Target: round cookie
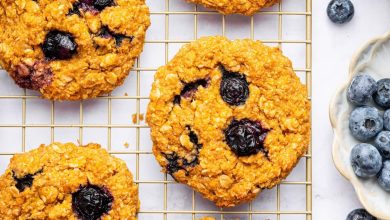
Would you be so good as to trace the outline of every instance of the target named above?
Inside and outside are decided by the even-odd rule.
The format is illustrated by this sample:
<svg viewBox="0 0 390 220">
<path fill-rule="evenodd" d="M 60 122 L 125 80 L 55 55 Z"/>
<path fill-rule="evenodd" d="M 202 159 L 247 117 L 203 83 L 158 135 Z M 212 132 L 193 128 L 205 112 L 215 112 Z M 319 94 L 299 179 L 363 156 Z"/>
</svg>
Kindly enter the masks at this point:
<svg viewBox="0 0 390 220">
<path fill-rule="evenodd" d="M 15 219 L 50 219 L 91 220 L 124 219 L 135 220 L 137 211 L 139 210 L 138 187 L 134 184 L 132 175 L 123 161 L 111 156 L 97 144 L 91 144 L 81 147 L 69 143 L 65 144 L 55 143 L 47 146 L 42 145 L 37 149 L 13 157 L 4 175 L 0 177 L 0 219 L 8 220 Z"/>
<path fill-rule="evenodd" d="M 122 84 L 132 68 L 135 59 L 142 51 L 146 31 L 150 24 L 149 10 L 144 0 L 11 0 L 1 0 L 0 5 L 0 64 L 10 75 L 20 87 L 39 91 L 44 98 L 55 100 L 78 100 L 96 97 L 109 92 Z"/>
<path fill-rule="evenodd" d="M 280 2 L 280 0 L 188 0 L 186 1 L 198 4 L 201 4 L 209 8 L 214 9 L 224 14 L 236 14 L 236 13 L 245 15 L 249 16 L 254 14 L 258 11 L 263 8 L 269 7 L 275 4 Z"/>
<path fill-rule="evenodd" d="M 294 72 L 290 60 L 284 56 L 278 48 L 271 48 L 258 41 L 246 40 L 230 41 L 223 37 L 206 37 L 184 46 L 167 65 L 158 69 L 152 88 L 147 115 L 147 121 L 151 128 L 151 135 L 153 142 L 153 153 L 165 172 L 169 174 L 177 181 L 188 185 L 221 207 L 227 207 L 251 200 L 263 189 L 273 187 L 286 177 L 306 151 L 310 140 L 310 105 L 306 89 Z"/>
</svg>

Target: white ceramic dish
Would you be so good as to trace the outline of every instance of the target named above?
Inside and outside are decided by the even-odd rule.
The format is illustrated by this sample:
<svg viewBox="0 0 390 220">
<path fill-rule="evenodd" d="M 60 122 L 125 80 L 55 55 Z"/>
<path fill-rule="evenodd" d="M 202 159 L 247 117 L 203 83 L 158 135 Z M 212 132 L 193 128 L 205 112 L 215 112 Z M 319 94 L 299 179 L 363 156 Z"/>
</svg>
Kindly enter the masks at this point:
<svg viewBox="0 0 390 220">
<path fill-rule="evenodd" d="M 330 118 L 334 132 L 333 151 L 333 160 L 339 172 L 351 182 L 363 206 L 372 214 L 381 219 L 390 219 L 390 194 L 381 189 L 375 178 L 367 180 L 359 179 L 354 173 L 350 164 L 350 152 L 353 146 L 359 142 L 351 136 L 348 125 L 348 121 L 349 115 L 355 106 L 349 103 L 346 98 L 346 90 L 353 77 L 360 72 L 368 73 L 377 80 L 384 78 L 390 78 L 390 32 L 385 35 L 372 40 L 361 49 L 352 60 L 349 71 L 349 79 L 336 93 L 330 103 Z"/>
</svg>

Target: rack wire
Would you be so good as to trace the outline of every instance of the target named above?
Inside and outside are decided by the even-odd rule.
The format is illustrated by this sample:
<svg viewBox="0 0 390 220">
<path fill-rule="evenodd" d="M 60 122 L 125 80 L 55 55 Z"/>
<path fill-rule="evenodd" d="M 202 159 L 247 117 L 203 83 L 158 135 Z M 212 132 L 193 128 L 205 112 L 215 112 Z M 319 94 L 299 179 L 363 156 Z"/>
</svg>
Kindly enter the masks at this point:
<svg viewBox="0 0 390 220">
<path fill-rule="evenodd" d="M 113 155 L 121 156 L 125 158 L 131 156 L 135 161 L 135 167 L 132 167 L 135 181 L 139 186 L 148 185 L 157 186 L 163 189 L 162 198 L 155 198 L 163 200 L 161 209 L 150 209 L 141 205 L 139 219 L 182 219 L 197 219 L 202 216 L 213 216 L 219 219 L 234 219 L 230 216 L 238 217 L 243 220 L 262 219 L 282 220 L 291 219 L 312 219 L 312 149 L 311 144 L 303 158 L 305 174 L 304 180 L 294 181 L 286 180 L 276 187 L 276 207 L 269 209 L 257 209 L 258 203 L 254 202 L 247 204 L 242 208 L 234 209 L 198 208 L 200 202 L 205 202 L 192 190 L 191 195 L 191 204 L 180 210 L 173 210 L 168 207 L 171 202 L 168 198 L 170 194 L 169 187 L 175 187 L 179 185 L 165 174 L 162 179 L 141 179 L 141 175 L 145 170 L 140 169 L 142 156 L 151 155 L 151 146 L 142 146 L 141 133 L 149 127 L 142 122 L 142 103 L 148 101 L 149 97 L 143 94 L 143 87 L 141 87 L 141 76 L 145 71 L 152 75 L 157 69 L 153 67 L 145 67 L 141 65 L 141 56 L 132 71 L 135 76 L 136 92 L 132 95 L 110 94 L 96 99 L 106 103 L 107 116 L 105 122 L 93 123 L 85 123 L 85 101 L 78 102 L 76 107 L 78 111 L 77 122 L 69 123 L 57 123 L 56 106 L 59 102 L 50 102 L 50 119 L 48 123 L 29 123 L 27 119 L 27 103 L 32 100 L 39 100 L 39 95 L 22 89 L 22 94 L 8 94 L 0 91 L 0 100 L 16 100 L 21 102 L 21 118 L 18 123 L 0 122 L 0 129 L 16 129 L 21 130 L 21 149 L 17 150 L 6 145 L 0 131 L 0 165 L 5 168 L 8 162 L 6 159 L 17 153 L 25 152 L 30 144 L 25 136 L 28 129 L 34 129 L 45 128 L 50 130 L 50 142 L 58 141 L 55 130 L 69 128 L 78 129 L 78 140 L 79 144 L 85 144 L 85 129 L 105 129 L 107 138 L 106 143 L 108 151 Z M 305 66 L 298 68 L 294 68 L 295 71 L 304 74 L 305 82 L 311 101 L 312 86 L 312 0 L 297 0 L 306 2 L 306 11 L 284 11 L 281 3 L 277 6 L 277 10 L 271 11 L 261 11 L 256 15 L 270 15 L 278 17 L 277 28 L 277 39 L 261 39 L 264 43 L 275 44 L 281 48 L 286 44 L 303 44 L 305 48 Z M 162 16 L 165 24 L 162 28 L 166 31 L 163 40 L 147 40 L 145 44 L 159 44 L 163 46 L 165 56 L 164 63 L 168 63 L 171 45 L 187 43 L 196 40 L 199 36 L 199 16 L 206 15 L 221 16 L 222 36 L 226 35 L 227 16 L 211 11 L 201 9 L 196 4 L 191 11 L 175 11 L 171 9 L 172 0 L 159 0 L 164 2 L 164 9 L 151 12 L 151 15 Z M 194 34 L 193 39 L 183 40 L 170 40 L 170 17 L 174 15 L 185 15 L 193 16 L 193 28 Z M 300 186 L 304 188 L 305 209 L 295 210 L 283 210 L 281 203 L 283 186 Z M 283 22 L 286 16 L 299 16 L 305 19 L 306 26 L 305 31 L 305 39 L 289 40 L 283 38 Z M 113 116 L 119 114 L 113 107 L 113 102 L 120 102 L 130 100 L 135 106 L 135 123 L 113 123 Z M 113 149 L 113 144 L 115 129 L 131 129 L 135 137 L 135 148 L 124 150 Z M 250 38 L 255 39 L 255 15 L 250 18 Z M 154 4 L 157 0 L 149 0 L 149 4 Z M 0 117 L 8 117 L 0 111 Z M 0 71 L 0 75 L 4 75 L 6 71 Z"/>
</svg>

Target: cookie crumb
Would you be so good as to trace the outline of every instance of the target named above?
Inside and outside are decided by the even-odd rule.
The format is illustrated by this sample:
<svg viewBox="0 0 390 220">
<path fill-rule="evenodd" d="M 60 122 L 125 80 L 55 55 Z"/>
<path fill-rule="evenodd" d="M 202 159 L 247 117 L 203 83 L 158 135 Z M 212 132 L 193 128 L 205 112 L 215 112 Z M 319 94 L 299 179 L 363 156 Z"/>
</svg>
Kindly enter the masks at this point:
<svg viewBox="0 0 390 220">
<path fill-rule="evenodd" d="M 139 114 L 139 121 L 137 119 L 137 113 L 136 113 L 132 115 L 132 120 L 133 124 L 137 124 L 137 122 L 139 122 L 144 121 L 144 114 L 142 113 L 143 114 Z"/>
</svg>

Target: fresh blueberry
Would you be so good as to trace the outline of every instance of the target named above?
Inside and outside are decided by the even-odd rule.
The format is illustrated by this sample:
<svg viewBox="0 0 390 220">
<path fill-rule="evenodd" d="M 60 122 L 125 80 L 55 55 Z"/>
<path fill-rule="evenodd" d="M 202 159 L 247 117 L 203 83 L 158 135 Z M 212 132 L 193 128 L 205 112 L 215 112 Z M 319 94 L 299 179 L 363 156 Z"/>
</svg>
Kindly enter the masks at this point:
<svg viewBox="0 0 390 220">
<path fill-rule="evenodd" d="M 388 111 L 387 109 L 384 113 L 383 119 L 384 123 L 384 127 L 385 129 L 390 131 L 390 108 Z"/>
<path fill-rule="evenodd" d="M 352 211 L 351 211 L 347 217 L 346 220 L 377 220 L 377 218 L 373 216 L 364 209 L 356 209 Z"/>
<path fill-rule="evenodd" d="M 377 90 L 377 84 L 376 82 L 371 76 L 367 75 L 358 75 L 353 78 L 351 83 L 348 88 L 347 93 L 347 99 L 352 103 L 358 105 L 363 105 L 367 104 L 371 99 L 372 101 L 372 96 Z"/>
<path fill-rule="evenodd" d="M 353 18 L 354 14 L 354 7 L 351 1 L 349 0 L 332 0 L 329 4 L 327 8 L 327 12 L 328 16 L 332 22 L 336 23 L 341 24 L 348 22 Z"/>
<path fill-rule="evenodd" d="M 358 144 L 352 149 L 350 158 L 352 167 L 356 175 L 363 178 L 366 178 L 374 176 L 379 172 L 382 166 L 382 157 L 377 149 L 373 146 L 369 144 L 361 143 L 362 144 Z"/>
<path fill-rule="evenodd" d="M 248 120 L 250 119 L 244 119 L 242 120 L 233 120 L 225 131 L 225 138 L 228 145 L 237 156 L 247 156 L 258 153 L 259 151 L 266 152 L 266 150 L 264 147 L 264 142 L 268 132 L 268 130 L 263 128 L 259 122 Z"/>
<path fill-rule="evenodd" d="M 373 98 L 374 96 L 374 101 L 380 106 L 384 108 L 386 108 L 390 107 L 390 79 L 388 78 L 384 79 L 382 79 L 378 81 L 377 86 L 378 86 L 377 91 L 374 93 Z"/>
<path fill-rule="evenodd" d="M 383 166 L 381 170 L 378 174 L 378 182 L 381 187 L 386 191 L 390 192 L 390 160 L 387 160 L 383 162 Z"/>
<path fill-rule="evenodd" d="M 363 107 L 359 107 L 352 111 L 349 120 L 349 128 L 353 136 L 357 139 L 361 141 L 367 141 L 371 139 L 376 136 L 379 132 L 383 130 L 383 119 L 376 108 L 372 107 L 365 106 Z"/>
<path fill-rule="evenodd" d="M 81 187 L 78 191 L 72 194 L 72 206 L 73 210 L 78 217 L 82 220 L 94 220 L 101 219 L 102 216 L 107 213 L 111 210 L 112 204 L 114 199 L 108 190 L 104 188 L 98 186 L 92 185 Z"/>
<path fill-rule="evenodd" d="M 379 133 L 375 139 L 375 145 L 378 150 L 381 154 L 384 159 L 390 159 L 390 131 L 383 131 Z"/>
<path fill-rule="evenodd" d="M 61 60 L 70 59 L 77 51 L 77 45 L 75 41 L 73 36 L 71 34 L 60 31 L 50 31 L 46 36 L 46 38 L 42 46 L 42 49 L 45 56 L 48 60 Z"/>
</svg>

